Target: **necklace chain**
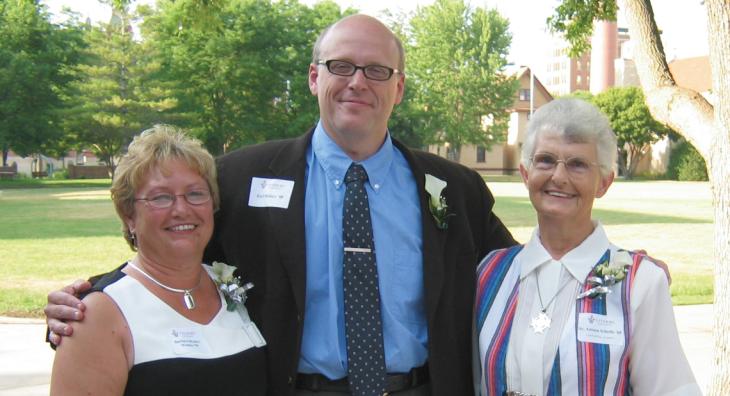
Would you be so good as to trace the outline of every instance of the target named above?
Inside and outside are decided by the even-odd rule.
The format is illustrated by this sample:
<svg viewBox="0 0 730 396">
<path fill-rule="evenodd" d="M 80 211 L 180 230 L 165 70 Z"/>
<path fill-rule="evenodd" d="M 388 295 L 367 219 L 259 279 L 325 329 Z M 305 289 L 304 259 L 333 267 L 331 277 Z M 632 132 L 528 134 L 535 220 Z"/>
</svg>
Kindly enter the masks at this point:
<svg viewBox="0 0 730 396">
<path fill-rule="evenodd" d="M 537 291 L 539 300 L 541 308 L 541 312 L 545 313 L 549 307 L 551 303 L 555 300 L 557 296 L 565 285 L 571 280 L 569 278 L 561 284 L 559 285 L 551 299 L 546 303 L 548 304 L 543 304 L 540 288 L 540 282 L 538 277 L 536 275 Z M 562 267 L 560 273 L 562 276 Z"/>
<path fill-rule="evenodd" d="M 549 307 L 550 305 L 555 299 L 559 293 L 560 289 L 560 287 L 553 296 L 548 302 L 546 305 L 544 304 L 541 296 L 540 285 L 539 279 L 536 280 L 537 286 L 537 291 L 541 309 L 541 312 L 545 313 Z"/>
<path fill-rule="evenodd" d="M 127 264 L 139 272 L 152 282 L 164 289 L 172 292 L 179 293 L 183 293 L 183 300 L 187 309 L 194 309 L 196 305 L 193 297 L 191 293 L 200 286 L 202 282 L 202 272 L 197 284 L 193 287 L 189 289 L 180 289 L 171 287 L 164 284 L 159 281 L 150 275 L 133 263 L 130 260 Z"/>
</svg>

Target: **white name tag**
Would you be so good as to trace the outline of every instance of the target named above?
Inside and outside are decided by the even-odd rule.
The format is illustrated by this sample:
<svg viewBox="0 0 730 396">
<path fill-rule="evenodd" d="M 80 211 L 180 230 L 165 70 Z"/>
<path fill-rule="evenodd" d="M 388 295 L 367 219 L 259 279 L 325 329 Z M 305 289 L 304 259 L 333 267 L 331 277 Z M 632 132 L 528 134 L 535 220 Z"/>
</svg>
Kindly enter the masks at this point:
<svg viewBox="0 0 730 396">
<path fill-rule="evenodd" d="M 178 355 L 188 355 L 209 354 L 210 350 L 209 346 L 203 337 L 200 329 L 192 328 L 173 328 L 170 334 L 174 353 Z"/>
<path fill-rule="evenodd" d="M 603 315 L 591 313 L 580 313 L 578 319 L 577 337 L 579 341 L 592 343 L 618 345 L 624 345 L 625 341 L 623 324 L 619 320 Z"/>
<path fill-rule="evenodd" d="M 279 179 L 272 179 L 253 177 L 252 179 L 251 188 L 248 205 L 254 207 L 267 207 L 288 208 L 295 181 Z"/>
<path fill-rule="evenodd" d="M 254 323 L 249 321 L 243 325 L 243 329 L 254 346 L 259 347 L 266 345 L 266 343 L 263 337 L 257 327 Z"/>
</svg>

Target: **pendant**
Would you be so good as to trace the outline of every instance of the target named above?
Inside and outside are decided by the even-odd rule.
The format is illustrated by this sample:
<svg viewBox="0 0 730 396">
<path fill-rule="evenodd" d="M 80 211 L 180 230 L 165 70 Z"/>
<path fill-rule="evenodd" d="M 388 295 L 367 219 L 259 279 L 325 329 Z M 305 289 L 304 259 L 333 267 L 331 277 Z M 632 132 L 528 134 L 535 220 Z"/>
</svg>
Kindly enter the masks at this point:
<svg viewBox="0 0 730 396">
<path fill-rule="evenodd" d="M 545 330 L 550 328 L 551 323 L 551 319 L 544 311 L 540 311 L 540 313 L 531 319 L 530 326 L 536 334 L 544 334 Z"/>
<path fill-rule="evenodd" d="M 190 290 L 185 290 L 184 295 L 184 302 L 187 309 L 190 310 L 194 309 L 196 306 L 194 299 Z"/>
</svg>

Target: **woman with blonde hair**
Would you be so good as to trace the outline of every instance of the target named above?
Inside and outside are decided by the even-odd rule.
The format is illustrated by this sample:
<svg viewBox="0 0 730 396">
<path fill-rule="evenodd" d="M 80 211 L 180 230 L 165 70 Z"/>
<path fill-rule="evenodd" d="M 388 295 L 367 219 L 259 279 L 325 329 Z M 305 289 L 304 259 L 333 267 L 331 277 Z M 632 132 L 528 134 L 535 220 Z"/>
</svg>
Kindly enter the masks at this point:
<svg viewBox="0 0 730 396">
<path fill-rule="evenodd" d="M 112 395 L 171 394 L 182 395 L 227 394 L 261 395 L 265 393 L 266 381 L 265 342 L 244 307 L 246 289 L 252 287 L 232 276 L 233 268 L 220 263 L 210 266 L 201 264 L 203 252 L 213 232 L 213 214 L 219 202 L 214 159 L 197 141 L 170 127 L 157 126 L 136 137 L 117 167 L 111 190 L 113 203 L 122 222 L 124 238 L 136 255 L 115 271 L 104 276 L 83 299 L 86 308 L 84 321 L 73 323 L 75 337 L 69 337 L 57 348 L 51 383 L 51 395 L 105 394 Z"/>
</svg>

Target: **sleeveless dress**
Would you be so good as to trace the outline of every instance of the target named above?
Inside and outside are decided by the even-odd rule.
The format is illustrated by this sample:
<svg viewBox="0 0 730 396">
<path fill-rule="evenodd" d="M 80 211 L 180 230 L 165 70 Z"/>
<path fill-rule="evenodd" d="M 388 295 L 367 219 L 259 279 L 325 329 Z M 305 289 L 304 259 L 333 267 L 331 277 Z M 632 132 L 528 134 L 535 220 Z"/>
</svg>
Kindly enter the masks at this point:
<svg viewBox="0 0 730 396">
<path fill-rule="evenodd" d="M 221 295 L 221 309 L 210 323 L 203 325 L 187 319 L 154 295 L 135 279 L 122 272 L 123 266 L 99 279 L 92 291 L 103 292 L 113 299 L 124 316 L 132 336 L 134 352 L 134 362 L 129 374 L 124 395 L 264 395 L 266 391 L 266 365 L 265 342 L 243 308 L 243 313 L 228 311 Z"/>
</svg>

